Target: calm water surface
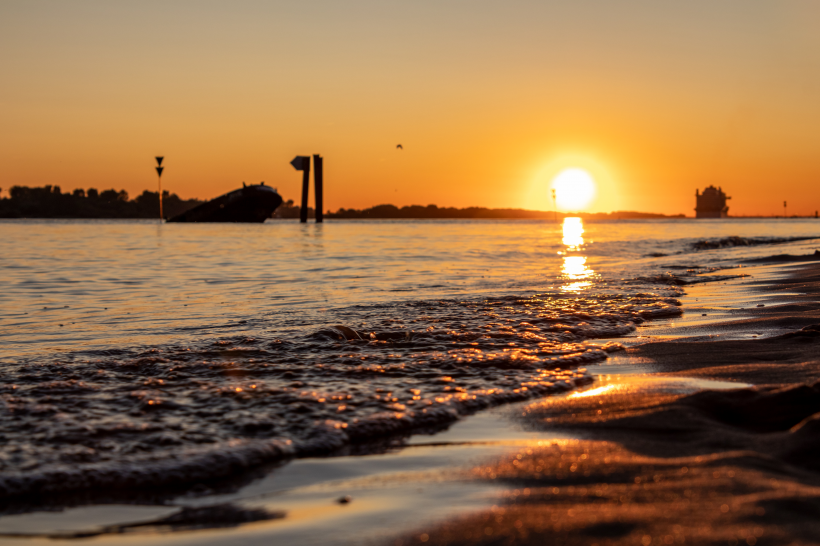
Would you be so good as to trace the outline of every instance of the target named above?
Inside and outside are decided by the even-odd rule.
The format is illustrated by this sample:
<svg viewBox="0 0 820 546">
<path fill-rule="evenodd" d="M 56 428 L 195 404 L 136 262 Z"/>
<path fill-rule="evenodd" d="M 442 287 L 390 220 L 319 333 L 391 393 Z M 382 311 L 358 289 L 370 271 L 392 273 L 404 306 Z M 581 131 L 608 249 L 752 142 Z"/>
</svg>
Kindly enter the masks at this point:
<svg viewBox="0 0 820 546">
<path fill-rule="evenodd" d="M 820 229 L 817 220 L 628 221 L 584 224 L 577 218 L 560 224 L 544 221 L 330 221 L 323 225 L 278 221 L 257 225 L 164 225 L 141 221 L 0 221 L 0 363 L 5 368 L 0 387 L 5 406 L 0 453 L 0 496 L 38 488 L 45 491 L 131 483 L 164 483 L 206 478 L 288 454 L 310 453 L 444 423 L 491 404 L 570 389 L 586 380 L 583 365 L 603 359 L 619 345 L 594 341 L 625 335 L 646 319 L 681 314 L 676 298 L 695 273 L 768 254 L 813 252 Z"/>
<path fill-rule="evenodd" d="M 274 313 L 327 314 L 338 308 L 411 300 L 493 295 L 547 290 L 572 284 L 580 274 L 588 281 L 602 278 L 617 279 L 665 271 L 667 265 L 711 265 L 715 262 L 771 253 L 769 245 L 692 253 L 691 243 L 737 236 L 748 238 L 787 238 L 820 236 L 820 222 L 813 220 L 736 220 L 630 221 L 561 225 L 544 221 L 339 221 L 313 225 L 281 220 L 260 225 L 164 225 L 143 221 L 31 221 L 0 221 L 0 345 L 4 358 L 82 349 L 160 343 L 209 333 L 228 324 Z M 646 257 L 654 253 L 672 254 L 668 257 Z"/>
</svg>

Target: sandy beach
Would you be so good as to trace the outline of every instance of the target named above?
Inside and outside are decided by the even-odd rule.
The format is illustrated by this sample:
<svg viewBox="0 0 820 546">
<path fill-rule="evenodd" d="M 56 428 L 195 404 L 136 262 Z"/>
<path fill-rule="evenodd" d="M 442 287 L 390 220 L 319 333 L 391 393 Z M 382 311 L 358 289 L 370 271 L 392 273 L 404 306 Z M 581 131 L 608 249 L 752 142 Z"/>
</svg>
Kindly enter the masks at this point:
<svg viewBox="0 0 820 546">
<path fill-rule="evenodd" d="M 820 341 L 820 266 L 810 258 L 779 257 L 741 268 L 744 277 L 686 287 L 683 317 L 647 322 L 633 335 L 622 339 L 627 349 L 588 369 L 595 381 L 581 390 L 481 412 L 442 431 L 399 438 L 380 446 L 360 446 L 329 458 L 309 458 L 258 469 L 239 479 L 181 491 L 150 491 L 81 499 L 44 498 L 9 506 L 0 521 L 3 543 L 31 544 L 80 539 L 98 544 L 152 543 L 159 544 L 293 543 L 298 544 L 663 544 L 810 544 L 820 539 L 815 521 L 820 485 L 813 448 L 816 443 L 816 412 L 820 411 L 818 345 Z"/>
<path fill-rule="evenodd" d="M 708 285 L 691 289 L 686 301 L 692 314 L 697 300 L 706 301 L 702 315 L 720 315 L 718 322 L 651 328 L 653 338 L 675 335 L 676 339 L 649 343 L 630 348 L 611 366 L 613 375 L 584 392 L 531 404 L 520 416 L 528 429 L 571 431 L 577 438 L 521 450 L 473 471 L 477 479 L 506 483 L 503 499 L 486 512 L 426 528 L 392 542 L 396 544 L 757 544 L 816 544 L 820 539 L 817 521 L 820 493 L 816 452 L 820 386 L 818 382 L 820 337 L 819 266 L 813 264 L 759 269 L 751 282 Z M 645 367 L 651 373 L 616 376 L 618 365 Z M 706 388 L 693 391 L 675 384 L 683 378 L 697 378 Z M 708 388 L 712 381 L 737 383 L 738 389 Z M 788 257 L 771 260 L 789 264 Z"/>
</svg>

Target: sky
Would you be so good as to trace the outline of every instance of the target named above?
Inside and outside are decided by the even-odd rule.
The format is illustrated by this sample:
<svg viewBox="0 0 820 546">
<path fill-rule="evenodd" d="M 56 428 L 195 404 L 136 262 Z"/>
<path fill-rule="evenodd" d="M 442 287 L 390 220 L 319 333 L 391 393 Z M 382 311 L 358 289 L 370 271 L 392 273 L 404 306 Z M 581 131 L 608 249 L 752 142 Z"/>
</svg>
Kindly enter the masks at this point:
<svg viewBox="0 0 820 546">
<path fill-rule="evenodd" d="M 368 207 L 385 203 L 551 210 L 550 183 L 563 168 L 584 168 L 596 181 L 597 195 L 587 212 L 623 210 L 693 215 L 695 190 L 714 184 L 731 196 L 729 215 L 780 215 L 787 200 L 789 214 L 814 214 L 820 204 L 820 3 L 814 0 L 690 0 L 686 2 L 639 0 L 372 1 L 368 0 L 233 1 L 2 0 L 0 7 L 0 184 L 5 197 L 11 185 L 125 189 L 132 196 L 157 187 L 153 156 L 165 155 L 163 187 L 185 198 L 213 198 L 242 184 L 264 182 L 278 188 L 284 198 L 299 201 L 301 175 L 288 164 L 295 155 L 321 154 L 325 160 L 325 209 Z"/>
</svg>

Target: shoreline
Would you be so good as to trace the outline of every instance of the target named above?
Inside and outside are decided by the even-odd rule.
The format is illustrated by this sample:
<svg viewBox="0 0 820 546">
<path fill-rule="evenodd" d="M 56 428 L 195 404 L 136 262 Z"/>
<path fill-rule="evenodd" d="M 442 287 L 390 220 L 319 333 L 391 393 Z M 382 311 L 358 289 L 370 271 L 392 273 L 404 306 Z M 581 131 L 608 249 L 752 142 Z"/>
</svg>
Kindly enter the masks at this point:
<svg viewBox="0 0 820 546">
<path fill-rule="evenodd" d="M 726 295 L 706 285 L 687 297 L 690 314 L 695 296 L 709 295 L 714 303 L 735 301 L 735 309 L 710 307 L 724 317 L 700 324 L 696 317 L 681 327 L 654 327 L 656 341 L 629 348 L 620 363 L 636 363 L 649 374 L 633 373 L 563 399 L 547 399 L 529 406 L 521 421 L 532 430 L 573 430 L 580 438 L 520 452 L 473 470 L 477 479 L 506 483 L 507 497 L 484 513 L 420 529 L 391 542 L 397 545 L 424 543 L 431 544 L 683 544 L 799 544 L 820 542 L 820 531 L 813 522 L 820 506 L 820 466 L 813 459 L 820 412 L 820 304 L 814 301 L 820 289 L 820 267 L 814 264 L 779 268 L 781 278 L 750 280 L 752 300 L 767 300 L 729 316 L 750 300 L 738 302 L 730 288 Z M 674 381 L 736 382 L 736 389 L 705 388 L 687 392 L 674 388 Z M 618 363 L 601 366 L 616 371 Z"/>
<path fill-rule="evenodd" d="M 389 448 L 381 455 L 336 457 L 327 459 L 302 459 L 289 463 L 290 481 L 275 471 L 236 492 L 175 498 L 175 505 L 212 505 L 217 502 L 288 510 L 289 517 L 228 528 L 168 533 L 174 526 L 156 524 L 174 505 L 160 507 L 161 513 L 137 515 L 138 507 L 121 507 L 114 521 L 156 521 L 145 528 L 104 532 L 94 539 L 97 544 L 147 540 L 144 530 L 167 532 L 149 537 L 154 542 L 222 543 L 240 538 L 250 543 L 277 538 L 303 543 L 384 542 L 394 544 L 453 544 L 494 542 L 500 534 L 526 542 L 542 531 L 560 535 L 570 543 L 641 543 L 646 535 L 639 524 L 615 520 L 559 529 L 544 524 L 545 504 L 532 491 L 543 486 L 544 478 L 520 472 L 522 464 L 539 461 L 556 469 L 555 445 L 562 456 L 575 456 L 585 462 L 599 454 L 621 459 L 620 472 L 634 468 L 637 455 L 613 447 L 621 431 L 608 440 L 599 439 L 615 420 L 656 413 L 697 392 L 722 392 L 740 377 L 730 369 L 718 370 L 712 365 L 693 370 L 677 363 L 683 358 L 663 352 L 663 347 L 706 346 L 712 343 L 766 342 L 774 337 L 758 340 L 746 339 L 758 330 L 787 331 L 811 318 L 794 319 L 794 305 L 805 305 L 810 299 L 792 295 L 820 278 L 818 266 L 758 266 L 771 277 L 788 269 L 817 270 L 811 275 L 777 280 L 739 279 L 689 286 L 683 300 L 690 317 L 651 321 L 627 338 L 631 347 L 602 364 L 588 367 L 598 380 L 584 391 L 512 404 L 481 412 L 433 436 L 415 435 L 395 452 Z M 596 424 L 575 417 L 558 429 L 553 414 L 565 412 L 567 403 L 579 409 L 578 395 L 614 384 L 628 385 L 620 395 L 585 394 L 585 400 L 609 400 L 613 417 Z M 57 513 L 50 526 L 71 523 L 80 533 L 105 526 L 105 516 L 92 505 Z M 749 302 L 767 300 L 766 307 L 747 309 L 748 318 L 720 306 L 720 298 L 738 301 L 732 293 L 721 295 L 716 286 L 726 286 L 746 294 Z M 579 501 L 574 491 L 570 509 L 567 498 L 551 498 L 546 505 L 584 512 L 600 499 L 588 490 Z M 32 544 L 47 539 L 42 534 L 48 527 L 48 517 L 38 523 L 41 538 L 11 538 L 8 516 L 0 519 L 6 542 Z M 491 514 L 493 533 L 472 539 L 457 530 L 485 519 Z M 743 371 L 742 391 L 768 377 L 758 369 Z M 693 304 L 706 295 L 712 298 L 703 321 Z M 523 511 L 518 519 L 497 518 L 499 508 L 506 512 Z M 603 535 L 597 538 L 580 531 L 592 525 Z M 737 338 L 727 341 L 703 341 L 709 336 Z M 348 505 L 333 502 L 349 494 L 353 499 Z M 569 488 L 556 473 L 554 487 Z M 526 504 L 520 498 L 524 489 L 531 489 Z M 599 468 L 594 468 L 581 482 L 588 482 Z M 28 527 L 22 519 L 17 519 L 17 530 Z M 661 380 L 638 380 L 646 374 Z M 673 339 L 640 345 L 645 340 Z M 620 375 L 621 379 L 607 380 L 605 376 Z M 665 537 L 686 535 L 669 531 Z M 661 449 L 651 444 L 647 452 Z M 371 525 L 374 518 L 386 523 Z M 471 460 L 481 466 L 470 469 Z M 524 420 L 513 416 L 528 413 Z"/>
</svg>

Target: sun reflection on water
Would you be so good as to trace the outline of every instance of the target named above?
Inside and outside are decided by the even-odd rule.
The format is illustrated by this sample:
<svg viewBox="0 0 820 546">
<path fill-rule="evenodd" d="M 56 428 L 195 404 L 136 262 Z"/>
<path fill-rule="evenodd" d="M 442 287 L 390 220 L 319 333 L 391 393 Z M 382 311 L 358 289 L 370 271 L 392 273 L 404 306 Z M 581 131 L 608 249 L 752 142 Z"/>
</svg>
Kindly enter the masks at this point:
<svg viewBox="0 0 820 546">
<path fill-rule="evenodd" d="M 584 244 L 583 235 L 584 231 L 582 219 L 578 217 L 565 217 L 563 224 L 563 244 L 568 247 L 565 251 L 580 251 Z"/>
<path fill-rule="evenodd" d="M 571 252 L 582 252 L 584 248 L 584 240 L 583 236 L 584 230 L 582 219 L 578 217 L 566 217 L 563 223 L 563 244 L 567 247 L 564 253 L 562 269 L 562 277 L 567 280 L 572 281 L 562 287 L 562 291 L 579 292 L 592 284 L 589 280 L 595 272 L 586 265 L 587 257 L 580 255 L 565 255 Z"/>
</svg>

